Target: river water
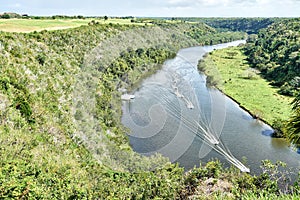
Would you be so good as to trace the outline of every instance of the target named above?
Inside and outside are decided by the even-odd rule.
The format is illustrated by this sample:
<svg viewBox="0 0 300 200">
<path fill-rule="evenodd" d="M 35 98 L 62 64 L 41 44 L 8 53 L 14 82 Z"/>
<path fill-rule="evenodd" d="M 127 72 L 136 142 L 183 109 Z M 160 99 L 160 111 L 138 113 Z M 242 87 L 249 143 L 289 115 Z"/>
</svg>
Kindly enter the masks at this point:
<svg viewBox="0 0 300 200">
<path fill-rule="evenodd" d="M 204 54 L 211 51 L 231 46 L 235 46 L 246 41 L 236 41 L 234 42 L 210 46 L 194 47 L 183 49 L 179 51 L 176 57 L 165 62 L 161 70 L 151 76 L 143 81 L 138 89 L 134 91 L 135 99 L 123 102 L 123 110 L 122 123 L 130 129 L 129 135 L 130 143 L 135 152 L 145 155 L 150 155 L 158 152 L 169 158 L 173 162 L 177 162 L 187 170 L 213 159 L 217 158 L 226 166 L 230 165 L 227 157 L 215 147 L 217 145 L 223 150 L 237 159 L 241 161 L 250 169 L 252 173 L 260 173 L 261 160 L 269 159 L 274 162 L 278 160 L 285 162 L 296 174 L 299 170 L 300 162 L 300 155 L 293 151 L 284 140 L 280 139 L 272 138 L 263 134 L 264 131 L 272 131 L 271 127 L 253 118 L 236 103 L 216 89 L 211 89 L 206 86 L 206 77 L 197 71 L 197 64 Z"/>
</svg>

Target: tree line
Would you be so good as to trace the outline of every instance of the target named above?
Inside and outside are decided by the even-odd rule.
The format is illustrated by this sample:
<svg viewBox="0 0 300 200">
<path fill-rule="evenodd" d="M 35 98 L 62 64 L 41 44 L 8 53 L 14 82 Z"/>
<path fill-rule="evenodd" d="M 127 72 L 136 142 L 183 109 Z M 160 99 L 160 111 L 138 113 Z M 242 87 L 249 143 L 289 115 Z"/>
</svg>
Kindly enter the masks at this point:
<svg viewBox="0 0 300 200">
<path fill-rule="evenodd" d="M 202 22 L 221 31 L 238 31 L 245 32 L 249 34 L 256 34 L 258 33 L 260 29 L 265 28 L 274 23 L 275 22 L 283 20 L 283 18 L 239 18 L 233 17 L 235 18 L 178 18 L 187 21 Z"/>
</svg>

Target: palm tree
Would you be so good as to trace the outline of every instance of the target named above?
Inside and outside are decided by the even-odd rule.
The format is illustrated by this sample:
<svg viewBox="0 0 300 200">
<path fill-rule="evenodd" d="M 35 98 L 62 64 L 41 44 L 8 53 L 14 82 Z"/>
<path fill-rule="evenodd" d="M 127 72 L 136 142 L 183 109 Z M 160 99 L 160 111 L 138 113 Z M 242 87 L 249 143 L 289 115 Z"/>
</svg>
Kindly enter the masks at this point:
<svg viewBox="0 0 300 200">
<path fill-rule="evenodd" d="M 300 109 L 300 93 L 299 91 L 292 103 L 293 107 L 293 110 L 297 110 L 296 111 Z"/>
<path fill-rule="evenodd" d="M 287 125 L 287 136 L 290 141 L 291 142 L 296 145 L 299 146 L 300 146 L 300 93 L 299 91 L 292 103 L 293 108 L 294 112 L 293 116 L 290 119 Z"/>
</svg>

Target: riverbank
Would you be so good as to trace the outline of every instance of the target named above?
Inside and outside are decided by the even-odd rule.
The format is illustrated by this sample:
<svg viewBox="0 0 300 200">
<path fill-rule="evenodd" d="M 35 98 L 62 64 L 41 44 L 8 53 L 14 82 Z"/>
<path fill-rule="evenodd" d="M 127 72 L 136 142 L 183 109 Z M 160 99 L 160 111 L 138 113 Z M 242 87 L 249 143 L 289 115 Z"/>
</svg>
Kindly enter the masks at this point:
<svg viewBox="0 0 300 200">
<path fill-rule="evenodd" d="M 275 129 L 280 129 L 282 128 L 281 124 L 289 119 L 291 111 L 291 105 L 290 107 L 291 98 L 278 94 L 278 89 L 270 85 L 270 83 L 261 77 L 258 71 L 250 67 L 246 60 L 246 56 L 242 52 L 242 47 L 232 47 L 227 49 L 217 50 L 212 52 L 207 55 L 204 60 L 199 62 L 198 69 L 203 72 L 208 76 L 207 83 L 221 90 L 225 94 L 238 103 L 241 107 L 247 111 L 255 118 L 261 119 L 261 120 L 270 125 Z"/>
</svg>

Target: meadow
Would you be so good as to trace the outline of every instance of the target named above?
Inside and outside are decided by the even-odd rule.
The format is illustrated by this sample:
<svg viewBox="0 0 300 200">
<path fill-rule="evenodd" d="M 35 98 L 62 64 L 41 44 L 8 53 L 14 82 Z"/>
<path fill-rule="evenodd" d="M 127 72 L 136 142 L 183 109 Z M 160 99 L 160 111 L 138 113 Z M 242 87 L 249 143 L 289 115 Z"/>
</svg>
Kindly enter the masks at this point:
<svg viewBox="0 0 300 200">
<path fill-rule="evenodd" d="M 11 32 L 21 32 L 26 33 L 35 31 L 50 30 L 55 30 L 73 28 L 78 27 L 83 25 L 87 25 L 92 21 L 96 22 L 100 24 L 110 24 L 108 23 L 116 24 L 120 24 L 122 25 L 129 24 L 144 25 L 144 23 L 137 23 L 131 22 L 131 19 L 127 19 L 109 18 L 106 20 L 102 19 L 90 18 L 87 18 L 83 19 L 0 19 L 0 31 Z"/>
</svg>

